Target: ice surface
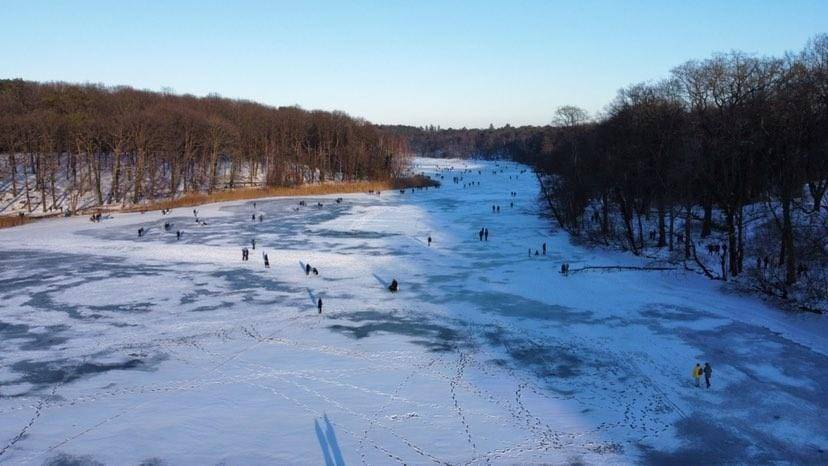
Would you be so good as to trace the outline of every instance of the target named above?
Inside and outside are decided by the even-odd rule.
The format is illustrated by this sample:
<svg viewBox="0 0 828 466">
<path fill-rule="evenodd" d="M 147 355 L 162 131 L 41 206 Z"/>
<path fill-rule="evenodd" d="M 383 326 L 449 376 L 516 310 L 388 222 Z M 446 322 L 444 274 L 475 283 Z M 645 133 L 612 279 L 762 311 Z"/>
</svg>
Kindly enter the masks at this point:
<svg viewBox="0 0 828 466">
<path fill-rule="evenodd" d="M 418 170 L 444 175 L 442 188 L 368 195 L 314 197 L 297 210 L 298 199 L 256 200 L 263 222 L 252 222 L 253 201 L 197 207 L 206 225 L 196 224 L 192 209 L 117 215 L 97 225 L 80 218 L 40 222 L 0 232 L 0 462 L 11 464 L 217 464 L 432 464 L 622 463 L 825 462 L 828 371 L 824 320 L 818 315 L 786 315 L 755 300 L 721 292 L 717 284 L 685 272 L 558 273 L 562 261 L 579 265 L 641 264 L 632 256 L 578 248 L 540 216 L 536 179 L 513 163 L 418 159 Z M 692 386 L 691 366 L 707 361 L 714 367 L 711 390 Z M 547 256 L 527 255 L 545 240 L 550 248 Z M 249 262 L 241 262 L 241 250 L 256 238 Z M 401 284 L 397 294 L 385 290 L 393 277 Z M 491 231 L 487 243 L 476 236 L 483 226 Z M 318 276 L 303 273 L 307 262 L 320 271 Z M 267 252 L 272 268 L 264 269 L 261 252 Z M 320 316 L 314 303 L 321 297 L 325 305 Z M 482 185 L 463 188 L 472 179 Z"/>
</svg>

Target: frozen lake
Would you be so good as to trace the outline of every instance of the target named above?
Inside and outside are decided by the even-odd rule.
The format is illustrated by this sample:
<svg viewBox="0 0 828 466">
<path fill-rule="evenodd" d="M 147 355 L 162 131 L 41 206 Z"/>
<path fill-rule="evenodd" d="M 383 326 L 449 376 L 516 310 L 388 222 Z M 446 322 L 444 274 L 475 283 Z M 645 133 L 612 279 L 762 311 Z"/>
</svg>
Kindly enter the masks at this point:
<svg viewBox="0 0 828 466">
<path fill-rule="evenodd" d="M 557 273 L 563 260 L 573 267 L 641 263 L 630 256 L 582 249 L 540 217 L 537 180 L 521 166 L 510 163 L 418 160 L 418 170 L 444 175 L 440 189 L 353 195 L 308 198 L 302 208 L 296 199 L 269 199 L 198 207 L 204 225 L 195 223 L 192 209 L 119 215 L 96 224 L 82 218 L 42 222 L 0 232 L 0 464 L 448 464 L 617 463 L 691 464 L 788 462 L 824 464 L 828 445 L 826 327 L 820 315 L 786 315 L 755 300 L 722 293 L 717 284 L 684 272 Z M 712 388 L 695 388 L 690 375 L 694 363 L 712 363 Z M 241 248 L 256 239 L 249 261 L 241 262 Z M 395 277 L 401 285 L 397 294 L 385 289 Z M 486 226 L 489 241 L 479 241 L 478 231 Z M 533 256 L 545 240 L 549 254 Z M 319 276 L 303 272 L 307 263 L 319 270 Z M 271 268 L 263 268 L 262 252 L 268 253 Z M 321 297 L 325 306 L 320 316 L 315 303 Z"/>
</svg>

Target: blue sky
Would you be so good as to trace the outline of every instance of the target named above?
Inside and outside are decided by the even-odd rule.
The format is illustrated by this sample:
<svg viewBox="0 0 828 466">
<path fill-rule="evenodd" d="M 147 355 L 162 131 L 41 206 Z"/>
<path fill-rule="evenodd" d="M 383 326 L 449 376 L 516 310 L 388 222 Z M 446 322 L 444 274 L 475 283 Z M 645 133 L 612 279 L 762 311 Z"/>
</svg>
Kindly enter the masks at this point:
<svg viewBox="0 0 828 466">
<path fill-rule="evenodd" d="M 671 68 L 691 58 L 704 58 L 714 52 L 738 49 L 759 54 L 779 54 L 801 48 L 814 33 L 828 32 L 828 0 L 750 1 L 550 1 L 375 1 L 289 2 L 267 1 L 74 1 L 0 0 L 0 78 L 20 78 L 41 81 L 97 82 L 204 95 L 211 92 L 278 106 L 296 104 L 309 109 L 341 110 L 377 123 L 432 124 L 448 127 L 474 127 L 548 123 L 556 106 L 575 103 L 593 112 L 601 110 L 622 85 L 664 77 Z"/>
</svg>

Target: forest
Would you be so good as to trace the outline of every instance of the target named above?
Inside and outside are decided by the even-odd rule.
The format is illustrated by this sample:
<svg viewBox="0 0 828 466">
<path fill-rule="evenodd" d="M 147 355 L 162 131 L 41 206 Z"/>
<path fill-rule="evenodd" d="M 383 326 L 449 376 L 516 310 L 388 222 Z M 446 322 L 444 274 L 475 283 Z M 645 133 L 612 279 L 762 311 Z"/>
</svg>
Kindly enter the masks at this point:
<svg viewBox="0 0 828 466">
<path fill-rule="evenodd" d="M 385 180 L 398 176 L 405 166 L 404 140 L 367 122 L 339 112 L 307 111 L 297 107 L 275 107 L 212 95 L 201 97 L 93 84 L 43 83 L 20 80 L 0 80 L 0 186 L 7 202 L 0 206 L 24 214 L 76 210 L 81 199 L 89 199 L 85 207 L 136 204 L 160 198 L 170 199 L 190 193 L 211 193 L 217 190 L 251 186 L 293 186 L 308 182 Z"/>
<path fill-rule="evenodd" d="M 433 128 L 394 127 L 388 129 L 406 137 L 413 152 L 439 156 L 506 157 L 533 165 L 543 184 L 550 212 L 558 225 L 584 238 L 620 246 L 638 255 L 652 255 L 654 250 L 667 250 L 673 259 L 689 263 L 713 279 L 729 280 L 750 271 L 754 284 L 766 292 L 786 298 L 798 282 L 803 293 L 824 298 L 828 284 L 825 268 L 828 263 L 828 207 L 825 194 L 828 186 L 828 35 L 817 35 L 802 50 L 779 57 L 759 57 L 735 51 L 677 65 L 663 80 L 634 84 L 621 89 L 602 114 L 592 117 L 576 106 L 560 107 L 550 125 L 542 127 L 437 130 Z M 714 257 L 708 260 L 699 245 Z"/>
</svg>

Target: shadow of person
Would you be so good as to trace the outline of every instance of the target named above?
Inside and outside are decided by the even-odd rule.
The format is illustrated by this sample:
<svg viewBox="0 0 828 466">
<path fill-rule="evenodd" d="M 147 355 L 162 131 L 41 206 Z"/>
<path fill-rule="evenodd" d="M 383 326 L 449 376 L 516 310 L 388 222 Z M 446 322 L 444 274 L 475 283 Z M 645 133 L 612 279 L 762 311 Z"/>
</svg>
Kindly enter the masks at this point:
<svg viewBox="0 0 828 466">
<path fill-rule="evenodd" d="M 317 419 L 314 419 L 315 430 L 316 434 L 323 456 L 324 461 L 326 466 L 334 466 L 334 463 L 330 453 L 330 449 L 327 441 L 325 435 L 322 430 Z"/>
<path fill-rule="evenodd" d="M 372 274 L 375 279 L 386 288 L 389 286 L 389 283 L 385 281 L 376 274 Z"/>
<path fill-rule="evenodd" d="M 324 414 L 323 417 L 326 427 L 326 432 L 325 432 L 329 446 L 333 455 L 333 459 L 336 465 L 337 466 L 344 466 L 345 464 L 336 436 L 334 428 L 327 416 L 327 414 Z"/>
<path fill-rule="evenodd" d="M 324 461 L 326 466 L 345 466 L 345 464 L 340 447 L 339 447 L 334 428 L 327 416 L 327 414 L 323 414 L 323 418 L 325 425 L 324 432 L 321 426 L 318 419 L 314 419 L 314 426 L 316 435 L 322 451 Z"/>
</svg>

